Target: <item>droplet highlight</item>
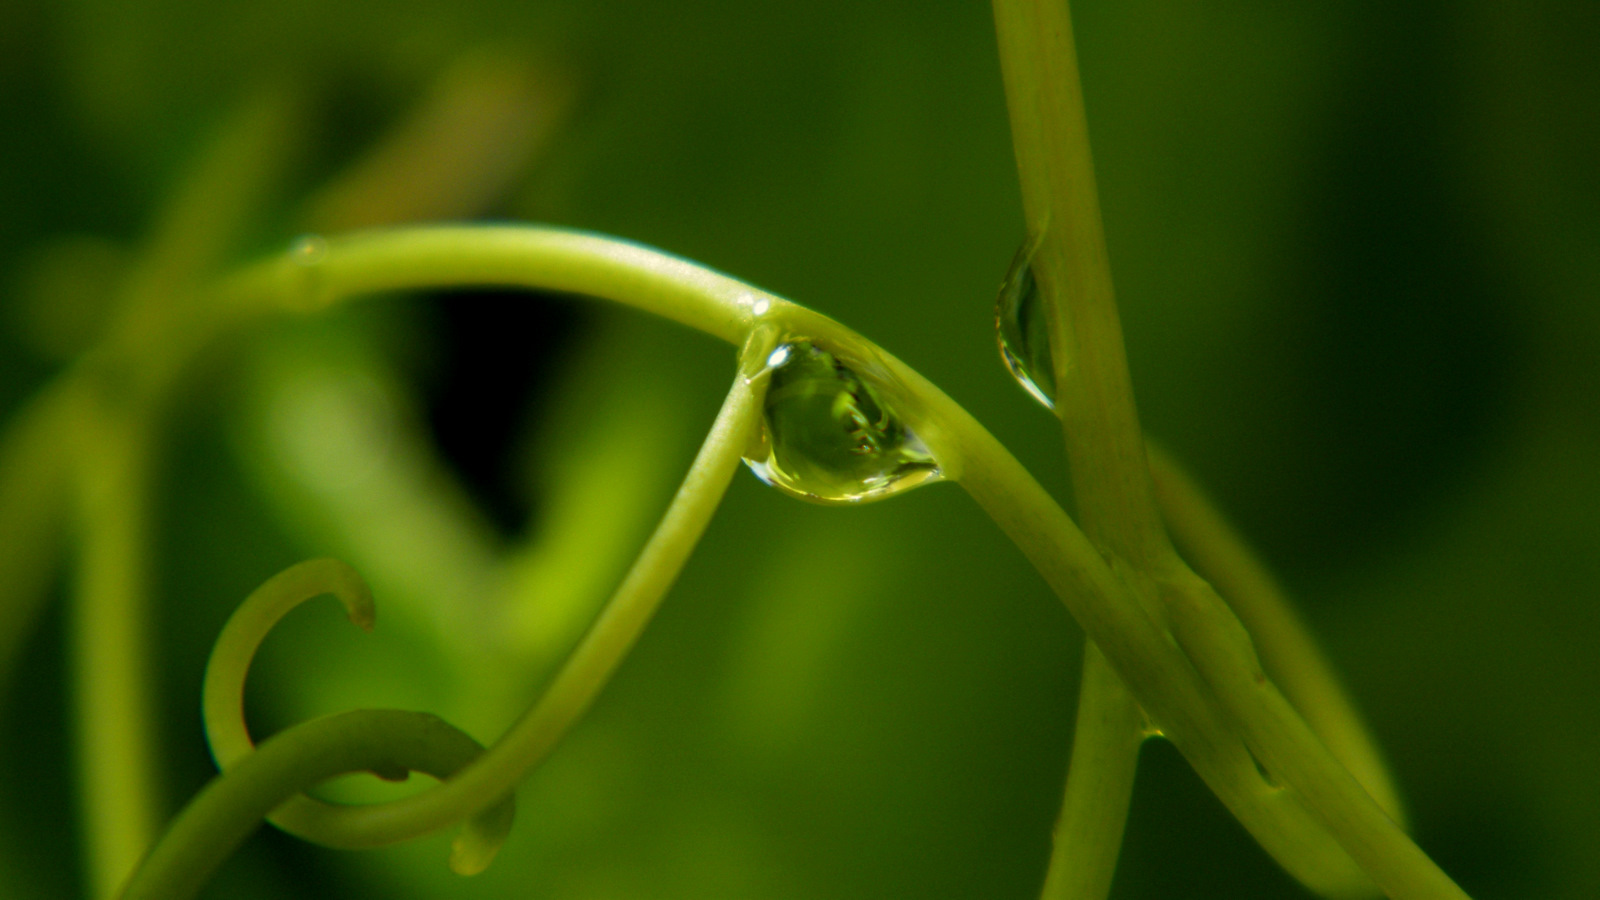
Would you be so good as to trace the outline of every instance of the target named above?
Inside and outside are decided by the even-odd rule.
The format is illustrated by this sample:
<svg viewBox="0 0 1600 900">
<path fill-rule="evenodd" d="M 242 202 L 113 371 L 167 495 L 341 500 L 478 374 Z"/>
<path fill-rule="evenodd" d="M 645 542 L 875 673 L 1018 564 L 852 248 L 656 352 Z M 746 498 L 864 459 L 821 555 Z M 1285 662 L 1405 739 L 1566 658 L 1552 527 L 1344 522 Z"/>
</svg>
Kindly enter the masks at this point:
<svg viewBox="0 0 1600 900">
<path fill-rule="evenodd" d="M 1000 288 L 996 304 L 996 329 L 1001 357 L 1007 368 L 1022 387 L 1046 408 L 1054 409 L 1055 382 L 1047 325 L 1031 263 L 1038 243 L 1030 239 L 1016 254 Z"/>
<path fill-rule="evenodd" d="M 778 346 L 768 357 L 767 388 L 760 435 L 744 460 L 753 472 L 765 482 L 800 499 L 827 504 L 858 503 L 881 499 L 939 479 L 943 476 L 933 455 L 890 406 L 869 378 L 809 341 L 793 341 Z"/>
<path fill-rule="evenodd" d="M 294 240 L 289 249 L 288 257 L 293 266 L 298 293 L 291 301 L 298 309 L 313 311 L 326 306 L 329 301 L 322 264 L 328 255 L 328 245 L 326 239 L 316 234 L 306 234 Z"/>
<path fill-rule="evenodd" d="M 292 259 L 302 265 L 313 265 L 319 263 L 327 256 L 327 241 L 319 235 L 313 234 L 306 234 L 296 239 L 291 246 L 290 253 Z"/>
</svg>

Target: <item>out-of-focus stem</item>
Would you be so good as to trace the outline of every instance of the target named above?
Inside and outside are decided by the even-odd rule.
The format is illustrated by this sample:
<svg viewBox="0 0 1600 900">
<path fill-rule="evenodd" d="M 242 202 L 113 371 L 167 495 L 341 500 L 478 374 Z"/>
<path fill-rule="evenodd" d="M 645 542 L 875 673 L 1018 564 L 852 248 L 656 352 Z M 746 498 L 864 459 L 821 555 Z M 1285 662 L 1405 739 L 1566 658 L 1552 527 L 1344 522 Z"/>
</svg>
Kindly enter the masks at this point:
<svg viewBox="0 0 1600 900">
<path fill-rule="evenodd" d="M 1330 750 L 1345 765 L 1380 806 L 1398 823 L 1405 824 L 1402 804 L 1379 749 L 1325 657 L 1271 573 L 1191 477 L 1170 455 L 1152 442 L 1148 449 L 1158 501 L 1173 538 L 1188 561 L 1221 595 L 1250 632 L 1264 668 Z"/>
<path fill-rule="evenodd" d="M 160 819 L 151 710 L 155 709 L 149 686 L 148 543 L 147 539 L 149 430 L 124 416 L 97 409 L 80 424 L 73 443 L 77 450 L 79 525 L 78 565 L 70 625 L 80 804 L 90 888 L 94 897 L 110 897 L 151 843 Z"/>
</svg>

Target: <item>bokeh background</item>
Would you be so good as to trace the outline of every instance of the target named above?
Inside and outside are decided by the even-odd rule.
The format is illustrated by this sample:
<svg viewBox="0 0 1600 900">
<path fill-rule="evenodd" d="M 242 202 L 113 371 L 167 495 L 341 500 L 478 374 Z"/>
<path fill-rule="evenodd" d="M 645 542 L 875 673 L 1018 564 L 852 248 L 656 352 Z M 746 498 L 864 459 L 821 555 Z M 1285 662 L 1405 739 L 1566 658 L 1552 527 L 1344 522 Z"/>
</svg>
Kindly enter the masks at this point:
<svg viewBox="0 0 1600 900">
<path fill-rule="evenodd" d="M 1424 847 L 1476 897 L 1591 898 L 1600 895 L 1600 72 L 1600 5 L 1584 1 L 1271 4 L 1083 1 L 1075 10 L 1105 216 L 1139 402 L 1148 427 L 1194 467 L 1290 586 L 1388 751 Z M 0 416 L 9 416 L 98 337 L 129 272 L 191 254 L 206 274 L 288 246 L 295 235 L 411 219 L 529 219 L 614 233 L 696 259 L 829 313 L 885 345 L 963 402 L 1051 486 L 1064 483 L 1053 422 L 1007 379 L 992 343 L 992 295 L 1023 232 L 989 10 L 982 2 L 441 2 L 216 4 L 181 0 L 9 0 L 0 8 Z M 1069 745 L 1081 636 L 1057 600 L 958 488 L 942 484 L 859 510 L 807 507 L 742 475 L 657 620 L 589 717 L 519 792 L 519 823 L 499 862 L 470 881 L 444 870 L 447 836 L 364 854 L 320 850 L 264 830 L 224 869 L 207 897 L 566 898 L 1028 898 L 1038 891 Z M 161 708 L 154 712 L 171 809 L 210 775 L 196 712 L 205 653 L 228 611 L 257 583 L 299 558 L 338 554 L 366 572 L 379 595 L 380 629 L 359 635 L 328 602 L 299 611 L 264 648 L 250 698 L 258 730 L 354 705 L 428 708 L 489 740 L 529 698 L 629 561 L 686 466 L 732 375 L 732 351 L 698 334 L 588 301 L 479 292 L 375 299 L 315 318 L 267 323 L 197 362 L 163 417 L 150 555 Z M 17 900 L 81 895 L 61 601 L 33 624 L 0 707 L 0 892 Z M 1147 746 L 1114 897 L 1300 897 L 1167 746 Z M 70 553 L 51 591 L 69 592 Z"/>
</svg>

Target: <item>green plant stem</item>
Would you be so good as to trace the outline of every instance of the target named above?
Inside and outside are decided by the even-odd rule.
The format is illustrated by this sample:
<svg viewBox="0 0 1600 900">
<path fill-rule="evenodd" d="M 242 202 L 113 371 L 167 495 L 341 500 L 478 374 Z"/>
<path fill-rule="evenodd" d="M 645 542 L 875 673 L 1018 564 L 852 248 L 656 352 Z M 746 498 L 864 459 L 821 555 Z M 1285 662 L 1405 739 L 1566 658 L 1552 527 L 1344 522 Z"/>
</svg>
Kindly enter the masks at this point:
<svg viewBox="0 0 1600 900">
<path fill-rule="evenodd" d="M 1175 743 L 1215 793 L 1267 851 L 1307 886 L 1326 896 L 1363 896 L 1372 893 L 1369 881 L 1296 796 L 1264 781 L 1235 729 L 1225 722 L 1197 671 L 1173 637 L 1136 596 L 1137 573 L 1111 559 L 1109 564 L 1030 474 L 992 436 L 947 397 L 932 414 L 943 418 L 958 443 L 933 450 L 961 456 L 966 474 L 959 482 L 1032 562 L 1164 734 Z M 931 406 L 941 402 L 940 395 L 918 398 Z"/>
<path fill-rule="evenodd" d="M 111 897 L 149 845 L 159 821 L 152 711 L 155 707 L 149 685 L 147 535 L 149 424 L 98 405 L 83 421 L 72 445 L 77 448 L 79 562 L 70 621 L 77 753 L 86 863 L 92 897 Z"/>
<path fill-rule="evenodd" d="M 1068 4 L 1063 0 L 993 0 L 994 15 L 1028 231 L 1037 245 L 1031 264 L 1048 326 L 1054 371 L 1056 413 L 1061 422 L 1081 525 L 1093 540 L 1141 569 L 1160 561 L 1169 547 L 1153 499 L 1127 365 L 1100 213 Z"/>
<path fill-rule="evenodd" d="M 766 379 L 761 367 L 777 336 L 771 329 L 758 329 L 744 346 L 739 373 L 688 474 L 654 533 L 604 609 L 538 701 L 484 755 L 439 786 L 391 803 L 346 807 L 304 803 L 292 808 L 294 830 L 342 847 L 378 846 L 429 833 L 473 814 L 511 791 L 548 753 L 590 705 L 636 641 L 690 555 L 724 495 L 759 420 Z M 238 661 L 243 645 L 230 639 L 227 682 L 208 683 L 206 711 L 210 733 L 243 733 L 239 707 L 245 669 Z M 252 611 L 256 624 L 266 621 Z"/>
<path fill-rule="evenodd" d="M 228 619 L 212 648 L 203 680 L 202 711 L 207 740 L 218 768 L 225 771 L 255 751 L 243 711 L 243 692 L 247 674 L 259 646 L 274 626 L 296 606 L 326 593 L 341 601 L 351 622 L 369 632 L 375 623 L 375 604 L 368 585 L 354 569 L 337 559 L 316 559 L 296 564 L 273 576 L 253 591 Z"/>
<path fill-rule="evenodd" d="M 1170 630 L 1203 682 L 1185 713 L 1218 703 L 1223 722 L 1206 722 L 1203 734 L 1169 722 L 1167 704 L 1134 682 L 1153 658 L 1123 656 L 1117 647 L 1104 646 L 1115 667 L 1226 803 L 1229 799 L 1215 779 L 1212 753 L 1192 743 L 1199 737 L 1223 747 L 1232 733 L 1243 737 L 1252 752 L 1292 789 L 1285 796 L 1302 798 L 1314 816 L 1377 883 L 1396 897 L 1464 897 L 1391 821 L 1306 726 L 1265 675 L 1248 634 L 1210 586 L 1188 571 L 1167 540 L 1155 501 L 1126 365 L 1098 208 L 1069 11 L 1065 0 L 995 0 L 995 16 L 1026 215 L 1040 245 L 1032 265 L 1045 306 L 1056 376 L 1056 412 L 1061 418 L 1081 511 L 1095 544 L 1107 548 L 1113 567 L 1123 567 L 1139 601 Z M 1312 827 L 1298 837 L 1305 845 L 1277 858 L 1304 880 L 1299 856 L 1326 840 Z M 1359 884 L 1308 885 L 1337 893 L 1360 890 Z M 1271 852 L 1274 836 L 1251 829 Z M 1093 640 L 1103 638 L 1085 622 Z"/>
<path fill-rule="evenodd" d="M 148 685 L 146 534 L 150 462 L 162 390 L 211 333 L 209 318 L 185 303 L 226 253 L 267 193 L 282 156 L 289 108 L 281 95 L 262 95 L 226 123 L 155 223 L 143 261 L 121 283 L 106 340 L 43 393 L 23 424 L 33 435 L 5 452 L 39 454 L 38 440 L 54 428 L 60 441 L 46 460 L 8 460 L 30 483 L 6 495 L 0 519 L 25 510 L 27 525 L 3 533 L 25 535 L 0 554 L 0 572 L 21 575 L 4 589 L 5 642 L 21 642 L 38 603 L 71 483 L 76 482 L 78 566 L 71 623 L 79 784 L 90 886 L 94 896 L 108 896 L 147 846 L 157 817 L 156 760 L 150 733 L 154 707 Z M 3 557 L 36 551 L 38 557 L 20 566 Z M 0 667 L 16 647 L 0 647 Z"/>
<path fill-rule="evenodd" d="M 444 778 L 481 754 L 482 748 L 468 736 L 437 717 L 423 713 L 382 710 L 356 710 L 304 722 L 271 737 L 227 772 L 214 778 L 176 818 L 130 878 L 121 895 L 126 900 L 186 900 L 195 896 L 227 857 L 259 826 L 263 816 L 285 799 L 341 774 L 369 771 L 391 776 L 409 771 L 424 771 Z M 511 824 L 507 821 L 491 825 L 503 831 Z"/>
<path fill-rule="evenodd" d="M 1094 643 L 1086 642 L 1072 753 L 1061 811 L 1053 833 L 1053 849 L 1040 900 L 1097 900 L 1109 894 L 1131 799 L 1140 748 L 1145 738 L 1143 712 Z"/>
<path fill-rule="evenodd" d="M 1165 556 L 1168 547 L 1150 493 L 1100 213 L 1070 15 L 1065 1 L 994 0 L 993 8 L 1030 241 L 1036 245 L 1030 260 L 1050 339 L 1056 403 L 1081 527 L 1092 541 L 1139 569 Z M 1068 831 L 1058 828 L 1043 895 L 1101 900 L 1108 895 L 1131 795 L 1138 745 L 1129 751 L 1107 725 L 1085 731 L 1085 709 L 1093 721 L 1114 711 L 1118 720 L 1138 713 L 1134 699 L 1105 683 L 1116 675 L 1088 668 L 1105 662 L 1091 642 L 1085 648 L 1085 671 L 1061 821 L 1080 826 Z"/>
<path fill-rule="evenodd" d="M 220 289 L 241 312 L 320 308 L 352 295 L 375 291 L 451 285 L 498 285 L 561 290 L 604 297 L 676 320 L 737 344 L 762 323 L 819 341 L 857 363 L 878 367 L 884 391 L 903 399 L 895 404 L 952 480 L 958 480 L 1021 548 L 1094 640 L 1142 706 L 1266 849 L 1315 889 L 1332 896 L 1358 894 L 1364 881 L 1339 845 L 1361 847 L 1364 856 L 1392 854 L 1392 861 L 1376 866 L 1401 889 L 1384 884 L 1398 900 L 1463 897 L 1359 789 L 1353 795 L 1337 782 L 1340 768 L 1307 730 L 1295 731 L 1267 701 L 1276 692 L 1262 676 L 1261 697 L 1232 692 L 1240 674 L 1251 686 L 1260 670 L 1247 641 L 1207 641 L 1205 631 L 1238 624 L 1218 598 L 1196 610 L 1172 599 L 1195 624 L 1183 649 L 1156 613 L 1169 592 L 1189 588 L 1172 571 L 1142 572 L 1095 547 L 1019 464 L 968 413 L 910 368 L 837 322 L 683 260 L 598 236 L 539 227 L 460 226 L 396 230 L 329 241 L 314 251 L 264 263 L 242 273 Z M 438 817 L 437 828 L 465 813 L 428 798 L 432 790 L 397 803 Z M 466 804 L 490 802 L 497 793 L 482 786 L 515 783 L 504 774 L 523 765 L 510 759 L 471 789 L 485 793 Z M 1263 781 L 1240 734 L 1293 790 Z M 513 729 L 534 747 L 553 738 L 526 719 Z M 1224 721 L 1215 691 L 1218 685 L 1229 687 Z M 1276 766 L 1284 756 L 1304 756 L 1306 766 Z M 1296 779 L 1318 780 L 1316 792 L 1300 793 Z M 1402 875 L 1412 869 L 1428 873 L 1414 885 Z M 1313 818 L 1301 799 L 1316 806 Z"/>
<path fill-rule="evenodd" d="M 0 441 L 0 535 L 8 536 L 0 544 L 0 690 L 9 685 L 20 655 L 48 596 L 66 541 L 73 480 L 70 455 L 62 450 L 70 446 L 75 427 L 84 414 L 84 393 L 80 381 L 70 378 L 57 381 L 35 397 L 8 423 Z"/>
<path fill-rule="evenodd" d="M 207 739 L 219 769 L 228 773 L 256 751 L 244 717 L 243 694 L 247 671 L 263 639 L 283 617 L 303 602 L 323 594 L 332 594 L 343 604 L 351 621 L 366 631 L 372 629 L 376 610 L 368 585 L 352 567 L 336 559 L 314 559 L 289 567 L 258 587 L 230 617 L 213 648 L 204 677 L 202 710 Z M 477 874 L 487 867 L 505 840 L 514 812 L 514 799 L 509 793 L 498 803 L 475 815 L 454 845 L 450 864 L 453 871 L 463 875 Z M 339 818 L 349 807 L 326 803 L 302 794 L 290 797 L 268 815 L 268 820 L 283 830 L 316 844 L 343 849 L 357 849 L 368 845 L 347 843 Z M 443 778 L 460 768 L 459 764 L 448 771 L 426 770 Z"/>
<path fill-rule="evenodd" d="M 1170 533 L 1187 561 L 1217 590 L 1250 633 L 1265 670 L 1320 738 L 1392 819 L 1404 826 L 1404 811 L 1381 752 L 1323 654 L 1274 577 L 1188 473 L 1170 455 L 1153 442 L 1147 446 L 1156 495 Z"/>
<path fill-rule="evenodd" d="M 1412 898 L 1466 898 L 1466 894 L 1428 858 L 1325 746 L 1266 675 L 1255 657 L 1249 635 L 1230 613 L 1217 614 L 1227 606 L 1204 579 L 1191 575 L 1162 585 L 1163 596 L 1173 615 L 1173 634 L 1221 706 L 1226 718 L 1269 772 L 1297 794 L 1379 887 L 1396 900 Z"/>
</svg>

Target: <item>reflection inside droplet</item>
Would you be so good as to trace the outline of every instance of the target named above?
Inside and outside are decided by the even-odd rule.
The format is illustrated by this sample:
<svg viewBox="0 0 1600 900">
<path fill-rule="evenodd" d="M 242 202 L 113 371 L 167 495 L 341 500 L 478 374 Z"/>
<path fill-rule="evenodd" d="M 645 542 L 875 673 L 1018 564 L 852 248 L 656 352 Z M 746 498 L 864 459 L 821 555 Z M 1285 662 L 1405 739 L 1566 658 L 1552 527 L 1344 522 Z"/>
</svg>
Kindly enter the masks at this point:
<svg viewBox="0 0 1600 900">
<path fill-rule="evenodd" d="M 760 479 L 799 498 L 826 503 L 852 503 L 878 499 L 942 478 L 940 470 L 928 449 L 883 400 L 878 389 L 864 376 L 809 341 L 795 341 L 780 346 L 768 356 L 768 382 L 760 438 L 745 461 Z"/>
<path fill-rule="evenodd" d="M 1031 239 L 1016 254 L 1001 286 L 996 302 L 996 326 L 1000 352 L 1005 365 L 1022 387 L 1047 408 L 1054 408 L 1055 385 L 1048 330 L 1031 263 L 1037 243 Z"/>
<path fill-rule="evenodd" d="M 327 253 L 327 241 L 319 235 L 313 234 L 307 234 L 296 239 L 291 246 L 290 255 L 297 263 L 304 265 L 311 265 L 322 261 Z"/>
</svg>

